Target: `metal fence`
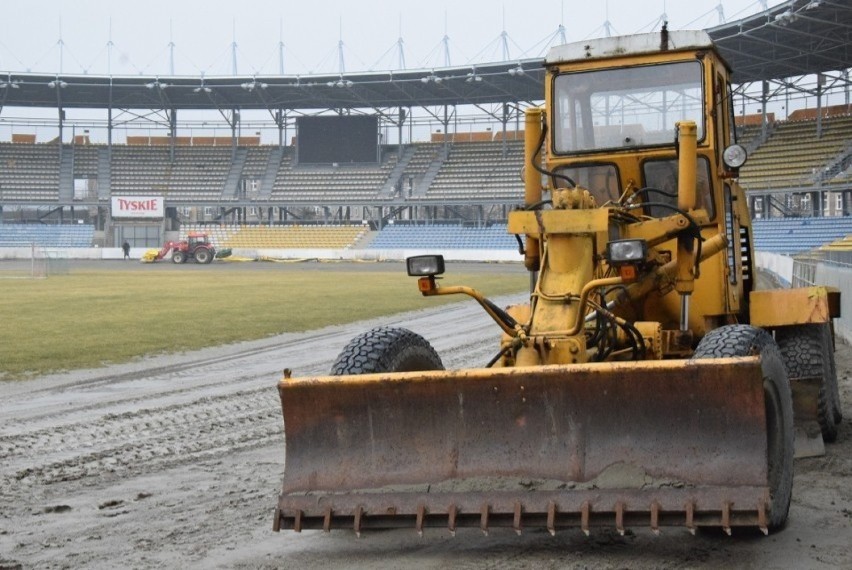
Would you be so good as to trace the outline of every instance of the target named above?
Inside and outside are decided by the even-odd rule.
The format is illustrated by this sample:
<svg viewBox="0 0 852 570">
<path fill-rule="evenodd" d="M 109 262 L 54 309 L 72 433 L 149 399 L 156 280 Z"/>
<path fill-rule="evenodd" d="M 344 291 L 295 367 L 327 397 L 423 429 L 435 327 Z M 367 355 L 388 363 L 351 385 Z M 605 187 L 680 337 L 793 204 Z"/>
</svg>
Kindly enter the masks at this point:
<svg viewBox="0 0 852 570">
<path fill-rule="evenodd" d="M 834 321 L 836 334 L 852 344 L 852 262 L 852 252 L 829 252 L 838 255 L 826 256 L 821 255 L 795 258 L 793 264 L 793 272 L 792 287 L 820 285 L 835 287 L 840 290 L 841 298 L 840 317 Z"/>
</svg>

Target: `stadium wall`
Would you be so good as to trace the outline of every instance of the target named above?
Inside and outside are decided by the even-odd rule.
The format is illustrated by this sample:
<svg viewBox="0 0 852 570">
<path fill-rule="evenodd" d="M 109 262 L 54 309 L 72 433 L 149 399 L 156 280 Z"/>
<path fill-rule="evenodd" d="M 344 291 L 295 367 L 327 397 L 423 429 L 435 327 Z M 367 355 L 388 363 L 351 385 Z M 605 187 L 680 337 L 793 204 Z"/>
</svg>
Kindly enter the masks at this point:
<svg viewBox="0 0 852 570">
<path fill-rule="evenodd" d="M 793 269 L 793 258 L 788 256 L 774 253 L 755 251 L 755 263 L 758 268 L 772 273 L 784 286 L 789 287 L 792 281 Z"/>
<path fill-rule="evenodd" d="M 835 333 L 848 343 L 852 344 L 852 268 L 824 263 L 817 263 L 814 283 L 835 287 L 841 291 L 841 317 L 835 320 Z"/>
<path fill-rule="evenodd" d="M 123 251 L 119 248 L 63 248 L 41 247 L 48 255 L 68 259 L 98 260 L 105 259 L 123 259 Z M 0 260 L 26 260 L 31 259 L 32 253 L 30 247 L 2 247 L 0 250 Z M 139 257 L 147 250 L 143 248 L 137 248 L 131 253 Z"/>
<path fill-rule="evenodd" d="M 516 250 L 458 249 L 431 249 L 427 250 L 409 249 L 290 249 L 238 249 L 232 249 L 233 256 L 255 259 L 266 257 L 276 259 L 296 260 L 305 259 L 358 261 L 401 261 L 410 256 L 432 254 L 442 254 L 447 261 L 496 262 L 520 262 L 524 259 Z M 93 260 L 122 260 L 123 256 L 122 248 L 45 248 L 52 256 L 70 259 Z M 30 247 L 11 248 L 0 248 L 0 260 L 23 260 L 32 258 Z M 130 257 L 137 261 L 149 248 L 131 248 Z M 159 263 L 171 263 L 168 259 Z"/>
<path fill-rule="evenodd" d="M 267 257 L 293 259 L 304 258 L 334 260 L 369 261 L 402 261 L 411 256 L 435 254 L 442 254 L 447 261 L 520 262 L 524 259 L 517 251 L 509 250 L 461 249 L 448 248 L 442 250 L 438 248 L 425 250 L 417 249 L 355 249 L 330 250 L 326 249 L 280 250 L 248 250 L 256 253 L 256 257 Z M 240 255 L 240 250 L 233 250 L 234 255 Z"/>
</svg>

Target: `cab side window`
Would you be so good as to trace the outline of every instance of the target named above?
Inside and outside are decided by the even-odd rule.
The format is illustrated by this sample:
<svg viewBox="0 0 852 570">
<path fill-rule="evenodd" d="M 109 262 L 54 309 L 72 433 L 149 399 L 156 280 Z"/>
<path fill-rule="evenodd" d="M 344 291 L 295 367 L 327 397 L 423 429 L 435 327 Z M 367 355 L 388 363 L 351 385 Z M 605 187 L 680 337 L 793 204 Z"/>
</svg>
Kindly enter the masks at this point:
<svg viewBox="0 0 852 570">
<path fill-rule="evenodd" d="M 667 194 L 652 192 L 647 193 L 646 201 L 653 202 L 660 202 L 673 206 L 677 206 L 678 172 L 678 162 L 676 158 L 667 160 L 650 160 L 643 163 L 643 175 L 646 187 L 657 189 Z M 715 218 L 715 211 L 710 182 L 710 165 L 707 159 L 699 156 L 697 160 L 696 169 L 697 188 L 696 193 L 696 208 L 705 209 L 710 219 Z M 671 215 L 673 211 L 668 208 L 650 206 L 649 215 L 656 217 Z"/>
</svg>

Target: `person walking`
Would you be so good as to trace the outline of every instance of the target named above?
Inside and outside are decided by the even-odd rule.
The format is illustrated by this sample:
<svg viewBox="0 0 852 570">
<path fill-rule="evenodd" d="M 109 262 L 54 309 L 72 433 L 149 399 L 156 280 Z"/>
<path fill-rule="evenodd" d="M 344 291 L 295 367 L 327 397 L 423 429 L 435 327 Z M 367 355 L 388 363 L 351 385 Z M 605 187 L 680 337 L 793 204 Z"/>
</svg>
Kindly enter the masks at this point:
<svg viewBox="0 0 852 570">
<path fill-rule="evenodd" d="M 129 259 L 130 248 L 130 244 L 125 240 L 123 244 L 122 243 L 122 248 L 125 260 Z"/>
</svg>

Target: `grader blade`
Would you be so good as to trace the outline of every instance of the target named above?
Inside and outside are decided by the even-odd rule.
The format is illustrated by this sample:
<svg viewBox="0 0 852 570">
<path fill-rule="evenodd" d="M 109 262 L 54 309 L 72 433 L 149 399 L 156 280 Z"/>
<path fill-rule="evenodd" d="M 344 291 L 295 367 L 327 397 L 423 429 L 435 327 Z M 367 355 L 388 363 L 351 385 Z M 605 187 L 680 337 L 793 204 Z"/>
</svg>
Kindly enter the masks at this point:
<svg viewBox="0 0 852 570">
<path fill-rule="evenodd" d="M 416 372 L 309 378 L 284 378 L 279 383 L 286 434 L 286 458 L 283 488 L 275 514 L 274 529 L 355 529 L 406 527 L 477 527 L 546 528 L 552 532 L 564 527 L 612 526 L 622 532 L 626 526 L 721 526 L 753 526 L 765 529 L 769 502 L 766 427 L 762 373 L 758 357 L 546 366 L 530 368 Z"/>
</svg>

